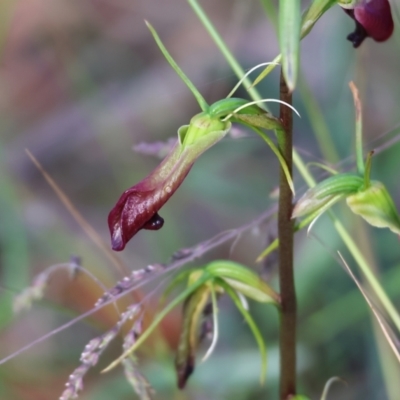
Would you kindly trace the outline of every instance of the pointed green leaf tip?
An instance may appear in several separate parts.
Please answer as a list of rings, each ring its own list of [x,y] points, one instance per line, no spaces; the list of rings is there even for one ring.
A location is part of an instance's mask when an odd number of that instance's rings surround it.
[[[371,181],[370,186],[366,189],[347,197],[346,201],[352,212],[364,218],[370,225],[381,228],[388,228],[396,234],[400,235],[400,218],[393,200],[385,187],[381,182],[375,181]]]
[[[279,40],[282,57],[282,67],[284,76],[288,87],[291,92],[295,89],[298,74],[300,50],[300,39],[301,17],[300,1],[296,0],[280,0],[279,5]]]

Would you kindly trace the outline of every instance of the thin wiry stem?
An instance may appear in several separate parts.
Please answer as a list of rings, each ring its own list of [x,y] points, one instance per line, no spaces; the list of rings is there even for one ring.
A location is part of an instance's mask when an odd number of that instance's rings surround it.
[[[278,220],[279,252],[279,273],[281,304],[280,325],[280,400],[286,400],[295,395],[296,390],[296,297],[294,281],[293,260],[294,233],[293,224],[291,217],[293,196],[285,174],[281,166],[280,171],[280,186]],[[292,139],[293,122],[292,121],[292,110],[285,106],[281,105],[280,110],[280,118],[282,122],[285,133],[285,135],[278,137],[279,146],[291,174],[292,172],[292,154],[293,150]],[[292,98],[281,70],[280,85],[280,97],[282,101],[291,104]]]

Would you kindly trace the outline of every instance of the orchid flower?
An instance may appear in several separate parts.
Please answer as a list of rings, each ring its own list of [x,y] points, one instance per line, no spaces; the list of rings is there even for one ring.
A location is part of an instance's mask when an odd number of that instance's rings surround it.
[[[231,126],[231,122],[222,122],[218,119],[201,113],[192,118],[190,125],[184,126],[179,129],[179,139],[164,160],[153,172],[140,182],[124,192],[108,216],[108,223],[111,236],[113,250],[120,251],[124,249],[127,242],[141,229],[158,230],[163,226],[164,220],[159,216],[158,212],[178,188],[186,177],[197,158],[205,151],[225,136]]]
[[[348,35],[347,39],[352,42],[355,49],[361,45],[365,38],[370,37],[378,42],[386,41],[392,35],[394,28],[390,5],[388,0],[353,0],[349,1],[343,0],[345,1],[339,1],[339,4],[350,17],[354,19],[356,24],[355,31]]]
[[[278,136],[284,134],[280,120],[257,105],[266,101],[281,102],[275,99],[264,99],[254,102],[249,102],[243,99],[230,97],[247,75],[244,76],[228,97],[209,105],[176,63],[171,56],[150,24],[147,24],[156,42],[167,60],[180,77],[184,81],[196,98],[203,112],[194,116],[188,125],[182,126],[178,131],[178,140],[169,153],[158,167],[144,179],[124,192],[108,215],[108,222],[113,250],[120,251],[124,249],[128,241],[141,229],[152,230],[159,230],[163,225],[164,221],[158,212],[179,187],[199,156],[220,140],[229,132],[232,122],[239,122],[251,128],[264,139],[276,155],[287,177],[290,187],[294,190],[290,172],[282,155],[276,146],[260,128],[274,130]],[[247,72],[251,73],[258,66]]]

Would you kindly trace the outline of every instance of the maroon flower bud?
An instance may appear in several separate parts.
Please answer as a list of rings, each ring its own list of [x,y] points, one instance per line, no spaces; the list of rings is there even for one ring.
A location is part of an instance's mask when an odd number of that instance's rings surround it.
[[[124,249],[127,242],[141,229],[158,230],[163,226],[164,220],[159,216],[158,212],[178,188],[190,170],[194,162],[201,154],[218,141],[227,133],[231,126],[230,122],[223,122],[203,113],[194,117],[189,125],[179,128],[179,140],[159,166],[149,175],[139,183],[125,191],[109,214],[108,221],[113,250],[120,251]]]
[[[352,2],[341,1],[340,4],[348,15],[355,20],[356,26],[355,31],[348,35],[347,39],[352,42],[355,48],[359,47],[366,37],[370,37],[376,41],[379,42],[387,40],[392,35],[394,27],[389,0],[357,0]]]

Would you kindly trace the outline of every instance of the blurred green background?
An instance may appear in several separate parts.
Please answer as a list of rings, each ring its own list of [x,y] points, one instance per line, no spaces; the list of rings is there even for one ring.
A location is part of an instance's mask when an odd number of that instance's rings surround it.
[[[28,285],[32,277],[50,265],[68,261],[73,254],[82,257],[82,265],[111,287],[120,276],[101,251],[88,238],[23,151],[29,148],[82,214],[108,244],[107,214],[123,191],[144,177],[158,164],[159,159],[132,151],[135,144],[169,139],[199,111],[196,101],[161,55],[143,20],[152,22],[169,51],[210,103],[226,96],[237,79],[187,3],[182,0],[3,0],[0,4],[0,131],[0,357],[6,356],[90,308],[102,293],[95,283],[81,276],[71,281],[63,271],[54,275],[45,298],[21,315],[12,315],[12,295]],[[299,391],[318,400],[327,379],[338,375],[348,383],[334,385],[330,399],[395,400],[400,392],[399,366],[372,324],[369,310],[354,284],[330,254],[340,249],[351,266],[354,265],[327,217],[320,218],[313,231],[325,245],[301,232],[296,237],[296,273],[299,309]],[[369,149],[380,146],[397,137],[396,127],[400,124],[400,36],[397,23],[392,39],[380,45],[368,39],[356,52],[346,38],[354,24],[339,7],[334,7],[320,20],[302,44],[302,78],[293,102],[303,117],[295,120],[294,143],[306,161],[326,160],[314,136],[315,116],[319,116],[330,134],[340,160],[347,160],[346,169],[353,163],[354,109],[348,82],[353,79],[359,88],[364,108],[364,137]],[[166,224],[159,232],[141,231],[119,256],[130,269],[139,269],[156,262],[166,262],[176,250],[192,246],[223,231],[245,224],[277,202],[271,194],[278,185],[278,163],[269,149],[253,134],[235,126],[234,133],[202,156],[172,200],[161,210]],[[251,308],[265,336],[269,354],[267,384],[259,386],[259,353],[249,330],[231,303],[223,298],[220,307],[220,339],[215,353],[206,363],[198,365],[184,392],[177,391],[173,367],[174,348],[179,334],[179,310],[164,323],[166,342],[153,343],[140,357],[143,371],[156,390],[155,399],[276,399],[278,377],[277,316],[274,309],[251,303]],[[116,323],[115,310],[107,309],[77,324],[0,366],[0,400],[52,400],[59,397],[70,373],[79,365],[79,357],[85,343]],[[273,25],[258,0],[205,0],[200,3],[244,68],[273,59],[279,50]],[[399,240],[391,232],[372,229],[340,207],[336,209],[382,278],[382,282],[397,306],[400,299]],[[213,258],[231,258],[254,268],[276,284],[276,267],[273,256],[263,267],[254,261],[275,232],[274,222],[240,236],[233,247],[229,242],[192,264],[197,266]],[[131,399],[135,397],[120,368],[102,376],[98,372],[121,351],[116,342],[85,380],[81,400]],[[400,205],[398,145],[394,143],[374,157],[372,177],[382,180]],[[278,97],[278,74],[276,70],[258,86],[264,97]],[[299,195],[305,190],[304,182],[295,174],[295,183]],[[394,14],[399,16],[400,4],[393,2]]]

